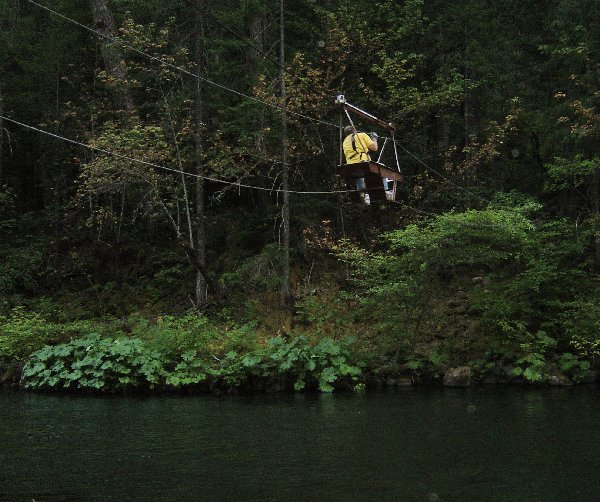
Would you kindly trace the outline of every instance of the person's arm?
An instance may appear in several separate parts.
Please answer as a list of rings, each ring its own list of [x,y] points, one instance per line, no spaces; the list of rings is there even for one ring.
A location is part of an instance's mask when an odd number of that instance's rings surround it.
[[[377,151],[378,149],[377,141],[376,137],[373,141],[370,136],[365,133],[360,132],[356,135],[358,140],[363,148],[367,147],[366,148],[371,151]]]
[[[378,147],[377,138],[369,138],[370,140],[370,144],[368,144],[368,146],[369,150],[373,151],[377,151],[378,149]]]
[[[378,141],[378,137],[375,133],[371,133],[368,135],[371,142],[368,146],[369,150],[373,151],[377,151],[378,149],[378,144],[377,139]]]

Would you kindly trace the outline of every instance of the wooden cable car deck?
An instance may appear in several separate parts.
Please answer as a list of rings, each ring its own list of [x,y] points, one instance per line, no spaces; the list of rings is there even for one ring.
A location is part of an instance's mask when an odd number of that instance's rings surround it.
[[[364,192],[368,193],[371,201],[386,201],[386,194],[383,187],[383,179],[386,178],[392,182],[402,183],[403,179],[403,175],[398,171],[390,168],[374,161],[366,161],[358,163],[346,164],[338,166],[337,173],[347,180],[347,184],[350,189],[356,190],[355,180],[364,177],[366,188],[353,194],[355,199],[360,200],[360,192]]]

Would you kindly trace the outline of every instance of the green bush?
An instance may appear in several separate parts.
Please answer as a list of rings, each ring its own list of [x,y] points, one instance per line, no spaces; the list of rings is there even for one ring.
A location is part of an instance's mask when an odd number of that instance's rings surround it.
[[[130,317],[127,322],[132,325],[131,335],[144,341],[149,348],[160,352],[169,359],[174,358],[187,351],[204,349],[209,341],[218,336],[218,332],[206,317],[194,313],[190,313],[180,317],[168,316],[161,316],[155,322],[142,318]]]
[[[351,349],[352,340],[336,341],[326,337],[313,345],[303,334],[287,340],[279,336],[271,339],[263,347],[243,353],[229,351],[221,358],[195,350],[188,350],[170,362],[158,351],[151,349],[138,338],[103,338],[97,334],[93,334],[57,346],[47,346],[33,353],[24,367],[22,382],[25,388],[38,390],[53,389],[80,389],[109,392],[153,388],[159,385],[174,389],[217,387],[229,391],[241,388],[251,390],[267,388],[292,389],[299,391],[306,389],[331,392],[336,388],[360,388],[361,367],[354,360]]]
[[[0,357],[9,360],[24,361],[29,355],[47,345],[55,345],[84,335],[91,332],[100,332],[111,329],[110,325],[102,326],[99,322],[89,321],[77,321],[69,323],[58,323],[50,321],[37,312],[28,312],[22,307],[16,307],[6,316],[0,316]]]
[[[171,387],[176,388],[181,388],[201,384],[207,381],[209,376],[217,374],[212,366],[199,357],[197,351],[191,350],[181,355],[181,360],[172,371],[168,372],[166,379],[166,384]]]
[[[246,383],[259,382],[266,380],[276,382],[283,388],[292,388],[297,391],[308,389],[317,389],[323,392],[332,392],[335,384],[341,387],[354,387],[362,373],[360,366],[353,362],[350,349],[351,341],[347,339],[339,343],[329,338],[325,338],[315,345],[310,344],[305,336],[301,335],[288,340],[279,336],[272,339],[262,348],[240,356],[234,352],[229,352],[221,362],[218,376],[227,387],[238,387]]]
[[[589,361],[580,359],[576,355],[569,353],[562,353],[557,359],[557,364],[560,371],[571,378],[574,382],[581,382],[591,366]]]
[[[569,345],[576,334],[580,339],[593,340],[598,330],[600,310],[593,305],[593,293],[586,301],[573,299],[594,286],[594,277],[584,273],[581,261],[583,247],[576,237],[572,226],[561,220],[541,223],[530,215],[540,207],[533,202],[509,209],[491,206],[485,209],[439,215],[421,223],[384,234],[376,245],[366,250],[341,240],[336,249],[338,257],[350,265],[360,318],[372,320],[372,326],[383,335],[377,340],[377,347],[389,347],[387,354],[421,368],[420,355],[432,352],[450,356],[451,364],[459,364],[470,359],[477,359],[478,372],[501,372],[496,361],[489,361],[483,353],[491,347],[500,347],[506,340],[515,357],[505,363],[515,366],[515,375],[531,381],[543,381],[546,377],[546,364],[556,363],[557,354],[574,350]],[[530,334],[540,332],[554,341],[552,347],[541,347],[542,339],[534,340]],[[454,330],[454,320],[462,324]]]
[[[102,338],[97,334],[90,334],[89,336],[56,346],[47,346],[31,355],[23,370],[22,382],[25,388],[42,390],[47,389],[68,388],[102,391],[114,391],[138,388],[152,388],[164,379],[164,361],[160,354],[145,347],[141,340],[133,338]]]
[[[230,351],[247,352],[254,350],[257,346],[258,335],[255,323],[248,323],[239,325],[232,323],[214,323],[206,317],[191,312],[180,317],[168,316],[161,316],[155,322],[142,318],[131,317],[126,321],[131,327],[131,336],[142,339],[149,348],[161,352],[168,360],[174,360],[184,353],[194,351],[201,353],[210,353],[220,357]]]
[[[16,293],[35,293],[39,288],[46,271],[46,264],[45,251],[47,246],[46,242],[41,241],[39,242],[30,242],[26,245],[16,243],[0,252],[0,294],[5,295]]]
[[[354,388],[362,374],[362,370],[352,359],[349,340],[338,342],[326,337],[315,345],[310,344],[308,339],[303,335],[287,340],[280,336],[270,339],[265,346],[246,353],[228,352],[215,364],[216,358],[204,359],[195,351],[190,351],[183,354],[179,362],[167,377],[167,384],[175,388],[182,388],[211,382],[216,386],[228,390],[243,388],[250,390],[270,387],[300,391],[306,389],[317,389],[323,392],[332,392],[335,386],[339,387]]]

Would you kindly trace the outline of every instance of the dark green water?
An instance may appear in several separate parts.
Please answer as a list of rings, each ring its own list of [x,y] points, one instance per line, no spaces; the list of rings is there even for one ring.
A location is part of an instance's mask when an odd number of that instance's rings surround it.
[[[0,501],[93,500],[189,501],[208,500],[541,501],[600,501],[600,392],[594,388],[558,389],[485,388],[472,390],[422,389],[358,396],[346,395],[306,396],[97,398],[0,393]]]

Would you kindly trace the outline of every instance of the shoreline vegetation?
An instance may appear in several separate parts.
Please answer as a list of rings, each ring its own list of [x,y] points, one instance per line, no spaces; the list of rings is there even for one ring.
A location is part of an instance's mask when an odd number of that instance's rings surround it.
[[[166,390],[190,392],[289,391],[361,391],[373,386],[392,386],[436,382],[451,386],[468,386],[475,382],[563,385],[596,381],[600,339],[596,338],[600,307],[588,298],[596,276],[582,273],[583,246],[570,238],[573,228],[562,222],[532,222],[539,206],[529,203],[519,207],[450,213],[380,235],[368,248],[348,239],[316,238],[320,245],[312,250],[311,282],[297,282],[293,290],[296,301],[293,316],[281,305],[278,294],[268,294],[273,279],[260,270],[252,276],[253,290],[231,295],[228,303],[215,304],[206,315],[194,310],[176,316],[132,314],[123,318],[105,316],[95,320],[68,320],[67,308],[45,298],[29,300],[29,306],[8,307],[0,318],[0,382],[18,381],[28,390],[115,392]],[[227,279],[233,284],[249,280],[241,274]],[[298,266],[293,272],[300,277],[307,272]]]

